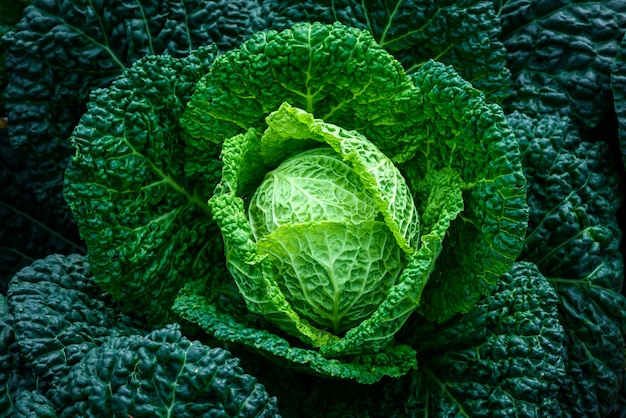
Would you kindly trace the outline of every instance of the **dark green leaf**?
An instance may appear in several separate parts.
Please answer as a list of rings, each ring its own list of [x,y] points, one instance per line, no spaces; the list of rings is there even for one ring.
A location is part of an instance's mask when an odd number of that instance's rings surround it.
[[[618,126],[619,130],[618,134],[619,142],[622,154],[622,160],[626,166],[626,35],[621,43],[612,67],[611,82],[612,91],[614,99],[614,106],[618,121]]]
[[[170,325],[144,336],[115,337],[89,352],[59,383],[52,391],[51,399],[59,406],[59,417],[106,416],[144,418],[169,416],[178,418],[207,416],[214,417],[251,417],[262,418],[279,417],[275,398],[271,398],[255,378],[245,373],[228,351],[218,348],[211,348],[183,337],[178,325]]]
[[[67,256],[53,255],[36,262],[17,273],[12,280],[7,294],[16,340],[19,347],[20,361],[32,368],[41,382],[54,382],[67,373],[72,365],[80,361],[85,354],[113,336],[141,333],[141,323],[120,313],[119,306],[94,283],[90,273],[88,264],[83,256],[73,255]]]
[[[100,1],[80,0],[33,0],[15,30],[6,35],[8,83],[6,91],[6,106],[11,144],[24,164],[20,177],[28,179],[29,189],[22,192],[22,200],[28,202],[0,219],[2,223],[21,212],[29,214],[71,241],[76,242],[76,226],[63,199],[63,172],[73,151],[68,138],[83,112],[91,90],[108,85],[127,67],[143,56],[153,54],[168,54],[174,56],[183,56],[199,46],[213,43],[225,50],[237,45],[262,21],[255,1],[243,0],[214,1],[206,0],[104,0]],[[12,239],[11,234],[2,232],[2,241]],[[19,251],[28,253],[27,249],[18,247]]]
[[[527,1],[494,1],[502,21],[502,40],[507,50],[507,64],[513,75],[513,87],[510,95],[505,102],[510,111],[517,110],[538,118],[545,114],[557,114],[570,117],[577,126],[587,129],[596,126],[601,120],[611,103],[610,73],[611,65],[626,27],[626,2],[619,0],[590,1],[586,0],[531,0]]]
[[[563,413],[572,416],[604,416],[617,411],[619,391],[623,383],[623,372],[626,365],[624,334],[626,330],[626,299],[621,293],[624,275],[623,257],[620,251],[621,232],[617,224],[616,212],[621,202],[619,179],[606,142],[590,143],[582,141],[577,130],[567,118],[548,116],[536,119],[515,113],[509,116],[509,122],[516,131],[524,157],[524,171],[528,181],[528,200],[531,211],[528,234],[521,258],[535,263],[557,291],[559,298],[559,317],[566,331],[565,353],[567,373],[559,395]]]
[[[408,324],[407,333],[417,347],[419,366],[411,392],[412,396],[407,405],[410,416],[468,416],[476,417],[558,416],[560,411],[557,396],[565,372],[563,354],[564,331],[560,323],[557,308],[558,299],[555,291],[532,263],[516,263],[510,273],[501,277],[494,292],[477,303],[473,310],[439,325],[428,323],[420,325]]]
[[[89,249],[90,265],[98,284],[131,309],[146,315],[154,322],[167,321],[173,299],[186,280],[205,276],[214,258],[223,254],[212,254],[212,243],[221,241],[210,218],[206,203],[219,178],[220,163],[217,158],[220,149],[215,145],[212,154],[199,156],[210,163],[204,166],[207,175],[195,182],[186,178],[184,170],[184,150],[177,121],[183,111],[197,80],[208,71],[216,52],[215,48],[202,48],[187,57],[178,59],[170,56],[147,57],[129,69],[109,89],[94,91],[88,110],[71,138],[78,151],[67,169],[65,196],[80,226],[81,236]]]
[[[222,341],[243,344],[274,358],[278,361],[288,361],[290,368],[311,374],[342,379],[353,379],[361,383],[373,383],[385,376],[399,377],[415,366],[415,352],[407,346],[397,346],[376,354],[349,356],[339,359],[328,359],[321,355],[317,350],[299,347],[291,342],[288,338],[278,335],[278,331],[271,332],[249,315],[240,315],[236,318],[226,312],[232,311],[233,300],[213,293],[212,300],[202,295],[206,292],[194,286],[189,286],[181,292],[174,305],[174,309],[182,318],[197,324],[209,334]]]

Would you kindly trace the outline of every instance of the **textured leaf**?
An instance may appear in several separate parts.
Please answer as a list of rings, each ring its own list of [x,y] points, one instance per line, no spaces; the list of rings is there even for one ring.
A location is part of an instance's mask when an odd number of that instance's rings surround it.
[[[42,418],[58,418],[54,407],[50,401],[45,395],[35,390],[30,391],[25,390],[20,392],[18,396],[14,399],[15,404],[11,412],[11,417],[16,418],[29,418],[33,417]]]
[[[423,106],[419,109],[425,119],[411,131],[419,145],[413,158],[401,166],[412,189],[416,192],[426,174],[434,170],[451,169],[459,173],[464,184],[462,222],[455,222],[446,236],[438,263],[424,292],[422,304],[424,314],[431,320],[446,320],[456,313],[469,311],[479,297],[490,292],[500,275],[507,272],[521,249],[528,213],[525,198],[525,180],[522,172],[517,142],[500,108],[496,105],[486,103],[482,94],[474,89],[451,68],[431,61],[409,77],[423,94]],[[418,211],[424,211],[420,206],[420,194],[417,192]]]
[[[15,340],[13,331],[12,320],[9,309],[8,301],[4,295],[0,295],[0,410],[8,411],[11,405],[11,395],[12,389],[10,383],[10,377],[17,365],[14,365],[14,357],[10,350]]]
[[[331,26],[301,24],[280,33],[270,32],[255,35],[240,48],[218,57],[211,73],[201,80],[181,122],[189,136],[186,140],[189,152],[195,155],[206,153],[213,145],[250,128],[262,129],[264,116],[285,101],[310,113],[315,117],[349,130],[356,129],[394,161],[408,161],[404,167],[410,181],[419,182],[429,171],[449,167],[459,171],[462,179],[468,186],[465,222],[458,224],[444,255],[449,277],[461,278],[454,294],[462,297],[449,298],[446,279],[438,277],[433,281],[429,305],[439,312],[425,312],[432,318],[439,316],[444,320],[460,310],[467,311],[479,296],[488,292],[499,276],[507,270],[519,253],[526,226],[525,180],[522,174],[516,142],[499,107],[485,103],[484,97],[450,67],[430,61],[407,79],[399,67],[366,33],[336,24]],[[457,257],[456,248],[470,249],[471,257]],[[187,166],[190,173],[201,168]]]
[[[201,290],[190,287],[183,290],[175,302],[174,309],[181,317],[197,324],[207,332],[222,341],[240,343],[282,360],[287,359],[293,369],[341,379],[353,379],[361,383],[373,383],[385,376],[400,377],[410,369],[416,367],[414,351],[406,346],[397,346],[384,352],[370,355],[352,356],[341,359],[328,359],[314,350],[304,349],[292,344],[285,338],[261,328],[253,321],[244,317],[236,319],[225,312],[231,309],[228,305],[218,306],[203,295]]]
[[[282,226],[318,221],[351,222],[355,223],[375,219],[378,213],[378,209],[371,195],[366,191],[359,176],[349,163],[342,161],[341,156],[330,148],[325,147],[312,149],[294,156],[282,162],[280,166],[266,174],[262,183],[255,191],[248,209],[248,216],[254,235],[257,240],[274,232]],[[266,134],[263,138],[261,145],[265,143]]]
[[[547,113],[570,117],[577,126],[587,129],[595,126],[600,122],[611,103],[610,70],[620,42],[626,29],[626,2],[612,0],[604,1],[530,0],[523,1],[495,2],[502,21],[502,40],[507,50],[507,65],[513,74],[513,88],[505,103],[510,111],[519,111],[538,118]]]
[[[6,93],[6,105],[11,143],[25,164],[21,176],[27,178],[32,188],[23,191],[22,201],[27,196],[28,204],[17,208],[20,212],[30,213],[35,210],[34,216],[61,235],[74,240],[76,227],[64,201],[62,191],[64,170],[73,152],[69,138],[74,127],[83,113],[91,90],[109,85],[124,69],[143,56],[153,54],[186,55],[199,46],[215,42],[219,48],[228,49],[239,44],[261,21],[256,2],[244,0],[215,1],[203,0],[105,0],[101,1],[79,0],[32,0],[17,28],[3,39],[7,46],[7,69],[9,78]],[[39,208],[45,217],[40,219]]]
[[[368,318],[385,299],[387,291],[396,280],[404,265],[400,249],[396,244],[393,236],[382,221],[365,221],[354,223],[325,221],[281,226],[273,233],[256,242],[261,254],[267,254],[280,281],[279,285],[286,298],[297,312],[322,327],[338,335]]]
[[[375,206],[382,215],[387,226],[394,235],[398,245],[408,254],[415,250],[419,236],[419,218],[415,208],[411,192],[400,172],[389,158],[365,137],[354,131],[347,131],[341,127],[315,120],[312,115],[283,103],[278,110],[267,117],[268,127],[261,140],[261,150],[267,142],[272,143],[274,148],[288,149],[294,145],[280,147],[280,144],[298,142],[293,137],[294,130],[306,140],[313,140],[323,144],[330,145],[337,155],[350,166],[358,177],[356,181],[373,202],[367,204]],[[275,159],[285,155],[284,152],[272,155],[268,165]],[[338,220],[334,217],[323,217],[327,220]],[[355,221],[359,220],[351,215],[349,219]],[[344,181],[340,177],[333,182]],[[276,140],[279,136],[281,141]]]
[[[8,80],[8,77],[5,65],[6,55],[6,45],[2,38],[4,35],[13,30],[21,17],[24,9],[28,3],[28,0],[15,0],[0,3],[0,117],[6,117],[5,109],[4,92],[6,88]],[[0,130],[6,128],[6,121],[1,119],[0,120]]]
[[[322,352],[329,354],[362,350],[367,347],[376,350],[383,348],[388,341],[392,341],[394,336],[417,307],[421,313],[426,309],[437,313],[440,307],[427,307],[422,299],[423,291],[431,278],[442,249],[442,243],[452,224],[463,209],[463,200],[461,190],[462,184],[457,173],[451,169],[439,171],[431,171],[418,187],[421,198],[425,201],[424,212],[427,216],[427,228],[420,238],[418,250],[408,256],[408,261],[397,282],[389,291],[385,300],[368,319],[346,333],[345,337],[322,348]],[[449,299],[453,303],[459,303],[453,301],[455,295],[451,295]]]
[[[346,130],[357,130],[390,158],[405,151],[408,145],[415,146],[412,139],[401,133],[410,124],[408,110],[398,106],[404,91],[413,89],[399,63],[389,54],[377,45],[369,33],[341,25],[300,24],[281,32],[269,31],[255,34],[239,48],[217,57],[209,75],[198,82],[196,90],[180,123],[186,131],[187,153],[201,155],[227,139],[253,128],[263,131],[266,127],[265,118],[285,102],[309,113],[327,123],[335,124]],[[187,165],[188,174],[201,171],[203,166]]]
[[[471,311],[442,324],[427,323],[422,325],[409,323],[411,335],[407,336],[416,343],[420,365],[410,390],[412,396],[406,406],[409,416],[470,416],[474,417],[547,416],[560,416],[560,411],[557,396],[565,374],[563,351],[565,333],[559,321],[558,299],[554,290],[532,263],[516,263],[510,272],[501,277],[494,292],[477,303]]]
[[[228,351],[218,348],[211,349],[197,341],[190,341],[182,335],[178,325],[169,325],[144,336],[135,335],[115,337],[90,352],[63,378],[52,392],[51,397],[59,407],[59,417],[94,416],[146,417],[165,416],[188,417],[206,416],[227,417],[279,417],[275,398],[270,398],[263,386],[239,367],[237,359],[231,357]]]
[[[187,57],[178,59],[169,56],[147,57],[128,70],[108,89],[94,92],[88,110],[71,138],[77,151],[66,172],[66,198],[79,224],[81,235],[89,250],[90,266],[97,283],[129,308],[146,315],[154,322],[166,321],[170,314],[169,308],[178,290],[187,278],[201,276],[209,270],[213,255],[210,242],[219,241],[205,203],[219,178],[218,146],[212,152],[211,166],[206,167],[206,176],[196,181],[186,178],[183,166],[185,161],[177,121],[199,77],[207,72],[215,54],[215,48],[201,49]]]
[[[209,203],[214,218],[220,227],[226,244],[229,268],[250,310],[261,315],[288,333],[321,348],[338,338],[314,327],[301,317],[306,317],[323,326],[330,326],[332,332],[343,331],[346,325],[340,325],[338,317],[346,315],[353,327],[379,305],[404,264],[397,246],[411,254],[414,250],[406,245],[416,237],[417,217],[410,194],[399,172],[387,158],[362,136],[325,123],[298,109],[284,104],[267,118],[269,126],[260,140],[253,131],[227,139],[222,150],[224,165],[223,179]],[[295,146],[281,147],[276,143],[299,142],[296,138],[330,144],[352,167],[356,182],[362,183],[371,196],[369,206],[375,204],[383,214],[387,225],[376,220],[376,211],[369,211],[371,218],[360,223],[351,219],[344,210],[322,213],[319,222],[307,218],[297,220],[302,226],[290,225],[292,216],[289,212],[286,219],[274,216],[283,204],[290,205],[300,200],[299,206],[308,206],[308,197],[303,201],[287,190],[288,198],[282,203],[273,195],[260,205],[262,211],[272,214],[268,234],[255,243],[242,198],[233,195],[232,191],[246,189],[240,185],[250,173],[245,158],[257,158],[254,150],[264,149],[263,143],[268,142],[277,149],[291,150]],[[424,264],[421,273],[405,277],[398,293],[377,317],[378,323],[363,325],[354,340],[329,349],[333,354],[365,351],[367,339],[378,347],[386,344],[405,319],[419,304],[419,296],[439,249],[434,245],[425,246],[410,271],[420,270],[419,264]],[[308,168],[307,163],[297,161],[321,155],[327,156],[329,151],[312,150],[293,157],[275,170],[275,177],[285,178]],[[338,294],[354,294],[347,300],[353,308],[343,313],[330,313],[322,306],[340,304]],[[459,212],[460,192],[457,200],[439,212],[446,213],[450,210],[450,218],[442,216],[447,224]],[[360,302],[371,294],[379,302],[366,308]],[[313,168],[313,174],[327,178],[328,172]],[[369,268],[355,268],[354,257]],[[384,337],[377,332],[382,323],[387,333]],[[446,228],[436,237],[431,237],[440,243]],[[359,189],[354,184],[347,189],[356,194]],[[389,258],[380,250],[391,251]],[[264,194],[264,182],[258,189]],[[279,209],[267,209],[268,204]],[[256,192],[251,202],[256,203]],[[303,292],[307,295],[300,301]],[[396,251],[385,249],[396,247]],[[381,270],[379,266],[389,264]]]
[[[34,374],[31,367],[20,356],[20,348],[16,340],[14,329],[14,319],[11,313],[9,303],[7,299],[4,295],[0,295],[0,410],[7,416],[15,416],[24,407],[20,404],[22,399],[28,401],[36,390],[41,391],[47,389],[46,382],[40,381]],[[44,412],[44,409],[39,409],[39,412]],[[28,392],[24,396],[23,392]],[[43,404],[41,408],[46,408]]]
[[[500,22],[493,9],[493,4],[488,1],[465,0],[441,2],[432,0],[426,1],[385,0],[362,2],[350,0],[330,0],[302,2],[291,0],[272,1],[263,1],[264,12],[270,29],[283,30],[299,22],[320,22],[328,24],[338,21],[346,25],[367,30],[372,33],[377,43],[394,55],[409,73],[415,71],[431,58],[453,66],[465,80],[469,81],[478,89],[483,91],[492,100],[499,102],[507,95],[511,77],[505,66],[505,50],[498,38],[500,34]]]
[[[611,160],[607,144],[603,142],[591,143],[581,141],[577,130],[568,119],[550,115],[536,120],[516,113],[509,116],[509,122],[514,126],[524,154],[524,171],[529,181],[528,198],[531,213],[527,238],[521,258],[535,262],[559,295],[559,314],[567,336],[565,344],[567,376],[563,382],[559,397],[564,414],[571,416],[604,416],[617,412],[619,391],[623,383],[623,371],[626,364],[624,334],[626,330],[626,298],[619,293],[623,284],[624,266],[620,247],[621,233],[617,224],[616,213],[621,201],[618,185],[619,178]]]
[[[17,273],[12,280],[7,295],[13,319],[14,332],[19,346],[20,361],[25,362],[36,374],[40,382],[56,383],[59,378],[67,373],[72,366],[80,361],[91,349],[100,345],[113,336],[142,333],[143,324],[129,317],[121,314],[119,306],[94,283],[84,256],[73,255],[67,256],[53,255],[36,262]]]

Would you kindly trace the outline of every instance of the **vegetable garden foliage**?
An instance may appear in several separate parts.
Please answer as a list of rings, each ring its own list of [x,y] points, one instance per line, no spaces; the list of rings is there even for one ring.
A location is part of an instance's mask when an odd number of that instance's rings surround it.
[[[61,417],[92,416],[170,416],[193,417],[208,414],[212,416],[247,416],[276,417],[276,402],[255,379],[244,372],[228,351],[218,348],[210,348],[198,341],[190,341],[181,334],[180,326],[173,324],[149,331],[144,323],[123,313],[118,304],[95,284],[84,256],[74,255],[67,256],[53,255],[37,261],[14,276],[0,306],[3,323],[0,347],[2,396],[0,400],[0,408],[9,416]]]
[[[439,2],[246,2],[49,2],[34,0],[21,21],[2,38],[8,79],[5,95],[9,129],[2,129],[2,197],[4,275],[44,255],[88,250],[88,256],[48,257],[15,275],[1,307],[2,404],[19,416],[91,415],[110,404],[127,416],[223,414],[229,416],[357,416],[555,416],[614,416],[626,407],[623,394],[625,313],[620,225],[622,165],[615,158],[618,134],[610,119],[613,104],[623,144],[625,8],[622,2],[475,1]],[[205,345],[228,347],[269,392],[241,370],[226,351]],[[205,344],[190,341],[181,333],[200,332],[190,322],[207,332]],[[61,197],[61,181],[67,163],[65,191],[72,215]],[[130,307],[146,317],[131,318]],[[75,238],[75,218],[83,241]]]

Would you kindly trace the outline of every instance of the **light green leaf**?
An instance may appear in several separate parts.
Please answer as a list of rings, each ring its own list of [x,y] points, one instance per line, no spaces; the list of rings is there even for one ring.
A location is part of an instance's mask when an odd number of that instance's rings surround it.
[[[327,328],[334,334],[339,335],[369,317],[372,313],[385,299],[387,291],[396,280],[404,265],[403,255],[392,234],[385,224],[379,221],[343,222],[320,221],[281,226],[257,242],[260,254],[268,254],[280,287],[293,309],[322,327]]]
[[[244,207],[244,200],[234,193],[241,187],[238,182],[244,180],[248,165],[240,163],[247,154],[258,148],[258,136],[251,130],[243,135],[237,135],[224,142],[221,156],[224,161],[224,169],[222,179],[208,203],[214,220],[220,228],[225,247],[226,263],[249,310],[260,315],[287,333],[296,336],[313,345],[318,346],[336,337],[331,334],[316,329],[298,315],[289,304],[280,289],[272,273],[272,266],[265,256],[259,253]]]
[[[373,199],[364,188],[361,179],[348,163],[342,161],[340,156],[330,148],[323,147],[310,150],[296,155],[286,160],[276,169],[266,174],[265,178],[252,197],[248,210],[248,215],[256,240],[274,232],[278,227],[317,221],[333,221],[341,223],[349,222],[354,223],[375,219],[379,211]],[[266,141],[264,135],[262,144]]]
[[[261,142],[266,138],[274,145],[290,140],[289,132],[295,131],[304,139],[309,138],[330,145],[341,158],[351,165],[354,171],[358,175],[365,190],[373,199],[378,209],[383,216],[387,225],[396,238],[398,244],[405,252],[410,253],[416,249],[419,235],[419,217],[415,209],[412,194],[401,174],[392,161],[388,158],[374,145],[362,135],[355,131],[348,131],[340,127],[303,115],[304,111],[293,107],[288,104],[282,104],[279,109],[267,118],[268,128]],[[278,134],[284,129],[288,134]],[[282,138],[281,142],[276,138]]]
[[[174,309],[182,318],[197,324],[208,333],[223,341],[238,343],[251,347],[275,359],[289,361],[292,368],[312,374],[341,379],[351,379],[364,384],[372,384],[386,376],[400,377],[416,366],[415,352],[409,347],[402,344],[377,354],[368,354],[335,359],[326,357],[314,350],[301,348],[293,345],[286,339],[263,328],[259,328],[249,317],[242,316],[235,318],[225,313],[229,310],[228,306],[210,303],[205,296],[201,296],[203,292],[190,286],[181,292],[174,305]]]
[[[421,187],[423,199],[428,203],[424,211],[437,217],[429,219],[429,230],[420,237],[420,245],[417,251],[408,256],[408,261],[396,283],[389,290],[385,300],[370,317],[346,333],[345,337],[321,348],[322,352],[330,355],[367,349],[379,350],[391,341],[394,335],[416,309],[423,311],[428,307],[423,305],[422,295],[438,261],[444,239],[452,223],[463,209],[462,184],[457,173],[451,169],[430,172]],[[451,281],[451,288],[457,284]]]

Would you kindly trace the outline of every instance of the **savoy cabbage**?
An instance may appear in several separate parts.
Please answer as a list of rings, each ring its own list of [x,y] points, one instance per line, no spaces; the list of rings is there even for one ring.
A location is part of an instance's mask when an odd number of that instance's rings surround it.
[[[618,1],[372,1],[135,1],[33,0],[16,26],[3,28],[7,81],[2,124],[2,271],[6,281],[18,268],[49,253],[85,252],[89,255],[56,256],[37,261],[14,276],[0,305],[1,407],[16,416],[94,416],[111,408],[121,416],[495,416],[614,416],[626,408],[624,385],[626,316],[623,280],[621,185],[624,169],[616,151],[624,142],[626,5]]]

